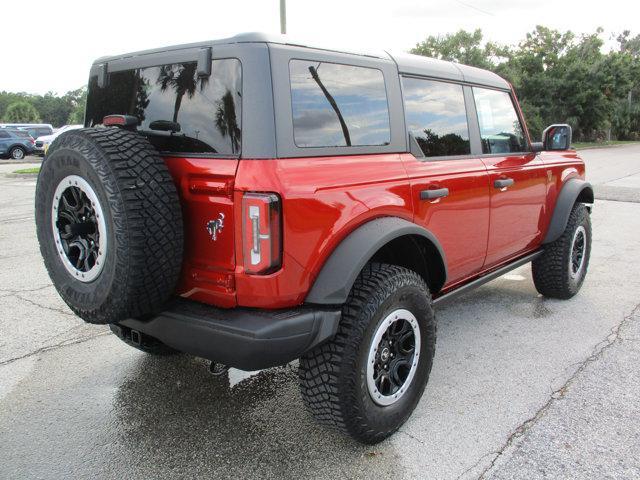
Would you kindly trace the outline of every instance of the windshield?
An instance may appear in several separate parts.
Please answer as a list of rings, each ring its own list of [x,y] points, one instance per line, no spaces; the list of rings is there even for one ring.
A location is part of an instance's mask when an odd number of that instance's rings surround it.
[[[229,155],[239,155],[241,144],[241,65],[238,59],[213,60],[211,76],[198,77],[196,62],[165,65],[111,73],[106,87],[98,88],[96,76],[90,82],[85,124],[90,127],[101,124],[105,116],[114,114],[133,115],[139,119],[138,131],[147,135],[156,148],[162,152]]]

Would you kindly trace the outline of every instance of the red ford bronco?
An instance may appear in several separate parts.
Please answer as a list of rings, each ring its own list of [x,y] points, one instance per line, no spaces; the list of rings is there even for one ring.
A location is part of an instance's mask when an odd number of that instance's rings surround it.
[[[531,142],[512,87],[498,75],[476,68],[405,54],[343,52],[291,44],[284,37],[249,34],[219,40],[98,59],[91,68],[84,129],[64,133],[51,145],[38,178],[36,201],[37,233],[46,267],[59,294],[74,312],[88,322],[107,324],[124,342],[150,353],[186,352],[228,366],[253,371],[298,360],[302,399],[317,419],[367,443],[379,442],[402,426],[418,403],[430,375],[436,340],[435,306],[531,261],[536,289],[544,296],[567,299],[579,292],[590,259],[592,187],[584,179],[584,164],[571,147],[571,127],[557,124],[546,129],[541,143]]]

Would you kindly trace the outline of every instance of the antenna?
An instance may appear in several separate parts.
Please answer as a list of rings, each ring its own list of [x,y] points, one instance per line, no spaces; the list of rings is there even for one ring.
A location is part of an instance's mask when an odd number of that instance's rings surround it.
[[[280,24],[281,34],[286,34],[286,0],[280,0]]]

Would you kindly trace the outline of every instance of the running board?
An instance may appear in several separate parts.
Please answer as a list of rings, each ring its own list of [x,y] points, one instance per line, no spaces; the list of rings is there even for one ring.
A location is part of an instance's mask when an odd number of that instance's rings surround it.
[[[538,250],[519,259],[484,275],[433,300],[433,306],[440,306],[476,288],[501,276],[512,270],[517,268],[530,262],[543,253],[543,250]]]

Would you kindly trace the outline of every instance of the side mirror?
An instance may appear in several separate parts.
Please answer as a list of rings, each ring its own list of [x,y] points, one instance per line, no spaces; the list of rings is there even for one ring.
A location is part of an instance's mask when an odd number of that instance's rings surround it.
[[[571,146],[572,136],[572,129],[570,125],[566,124],[554,124],[545,129],[542,136],[543,150],[558,151],[568,150]]]

